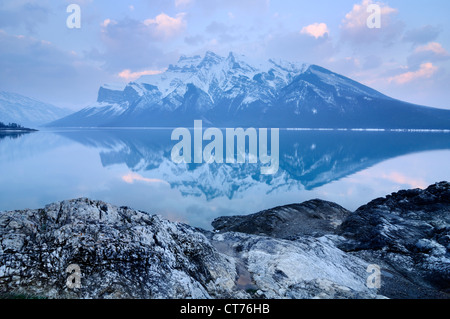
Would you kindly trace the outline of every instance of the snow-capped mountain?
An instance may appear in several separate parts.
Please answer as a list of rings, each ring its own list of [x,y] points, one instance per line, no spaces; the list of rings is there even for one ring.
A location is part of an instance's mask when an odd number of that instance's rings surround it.
[[[262,63],[250,61],[248,58],[231,53],[225,58],[211,52],[207,52],[204,57],[198,56],[190,57],[182,56],[176,65],[172,65],[162,74],[144,76],[122,88],[104,86],[100,88],[97,102],[93,105],[58,121],[52,123],[51,126],[75,126],[79,127],[100,126],[126,126],[159,127],[192,126],[194,119],[201,119],[210,125],[221,127],[253,126],[260,127],[312,127],[367,128],[450,128],[450,111],[414,105],[393,99],[350,79],[315,65],[272,60]]]
[[[61,118],[70,114],[69,110],[64,109],[15,93],[0,91],[0,122],[6,123],[16,123],[25,126],[34,127],[43,125]]]

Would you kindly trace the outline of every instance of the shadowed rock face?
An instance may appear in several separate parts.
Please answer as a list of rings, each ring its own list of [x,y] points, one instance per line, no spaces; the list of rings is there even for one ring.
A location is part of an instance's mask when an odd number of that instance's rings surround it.
[[[450,244],[447,237],[450,224],[450,183],[442,182],[431,186],[424,190],[417,189],[409,190],[403,190],[385,197],[376,199],[358,209],[346,219],[340,228],[339,233],[355,240],[353,249],[390,249],[402,251],[411,250],[415,247],[417,240],[422,239],[435,240],[446,247]]]
[[[346,219],[339,229],[339,234],[350,239],[339,246],[346,251],[356,251],[362,253],[369,253],[380,258],[393,265],[403,274],[414,281],[424,281],[426,285],[430,285],[450,292],[450,183],[442,182],[431,186],[424,190],[417,189],[399,191],[383,198],[376,199],[360,208]]]
[[[274,208],[251,215],[243,216],[221,217],[214,220],[212,225],[216,231],[225,232],[238,232],[250,234],[264,235],[277,238],[289,239],[293,239],[300,236],[310,236],[319,237],[328,234],[333,234],[337,228],[351,212],[334,203],[316,199],[299,204],[296,204]]]
[[[216,231],[211,232],[172,222],[125,207],[116,207],[100,201],[80,199],[51,204],[42,209],[7,212],[0,212],[0,294],[23,294],[53,298],[240,298],[397,298],[449,298],[450,244],[449,196],[450,184],[443,182],[431,186],[427,189],[402,191],[373,201],[352,213],[333,203],[317,200],[272,209],[248,216],[226,217],[214,220]],[[381,269],[381,289],[367,287],[368,264],[377,264]],[[81,271],[81,287],[74,289],[67,286],[67,266],[77,264]]]

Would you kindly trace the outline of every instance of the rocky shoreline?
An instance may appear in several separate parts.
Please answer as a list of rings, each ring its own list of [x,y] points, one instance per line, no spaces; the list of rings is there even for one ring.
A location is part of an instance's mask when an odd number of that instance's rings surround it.
[[[207,231],[135,210],[85,198],[54,203],[41,209],[5,212],[0,212],[0,295],[63,299],[70,298],[97,299],[103,298],[150,299],[220,299],[224,298],[239,299],[300,299],[323,298],[327,299],[420,298],[450,298],[450,182],[441,182],[424,189],[405,190],[372,201],[352,212],[334,203],[318,200],[275,208],[247,216],[220,217],[213,222],[214,231]],[[374,266],[381,271],[377,278],[371,270]]]

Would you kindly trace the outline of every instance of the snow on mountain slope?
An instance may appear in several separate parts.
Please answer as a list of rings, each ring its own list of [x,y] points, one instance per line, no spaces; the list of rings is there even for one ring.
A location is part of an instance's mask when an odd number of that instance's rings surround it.
[[[70,114],[70,111],[30,98],[14,93],[0,91],[0,122],[9,123],[17,123],[24,126],[32,126],[30,127],[39,126],[54,121]]]
[[[192,126],[194,119],[202,119],[207,123],[217,126],[264,126],[275,127],[398,128],[450,128],[450,111],[427,108],[406,103],[390,98],[362,84],[318,66],[271,59],[265,62],[253,61],[247,57],[231,53],[226,58],[208,51],[204,57],[198,56],[190,57],[182,56],[176,65],[170,65],[164,73],[144,76],[122,88],[104,86],[100,88],[97,102],[90,107],[51,124],[51,126],[134,126],[163,127]]]

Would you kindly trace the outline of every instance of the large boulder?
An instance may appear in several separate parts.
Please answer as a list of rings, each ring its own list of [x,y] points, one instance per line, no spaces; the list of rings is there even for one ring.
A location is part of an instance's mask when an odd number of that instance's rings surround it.
[[[203,234],[186,225],[170,222],[149,214],[124,207],[119,208],[103,202],[86,199],[80,199],[51,204],[42,209],[0,213],[0,292],[11,294],[39,296],[50,298],[206,298],[230,296],[236,275],[233,261],[218,253]],[[78,265],[81,275],[81,289],[72,289],[65,283],[71,274],[66,272],[67,267],[73,264]]]
[[[419,284],[423,290],[433,288],[450,293],[450,183],[442,182],[430,186],[426,189],[403,190],[381,198],[376,199],[358,209],[348,217],[340,227],[338,233],[348,239],[338,246],[345,251],[375,259],[382,260],[393,267],[405,277],[411,281]]]
[[[294,204],[275,208],[249,215],[243,216],[235,216],[219,217],[212,222],[212,225],[216,231],[225,232],[240,232],[250,234],[264,235],[277,238],[292,239],[301,236],[312,236],[319,237],[328,234],[333,234],[336,230],[351,212],[335,203],[317,199],[298,204]]]

